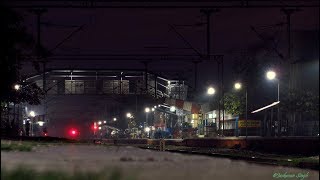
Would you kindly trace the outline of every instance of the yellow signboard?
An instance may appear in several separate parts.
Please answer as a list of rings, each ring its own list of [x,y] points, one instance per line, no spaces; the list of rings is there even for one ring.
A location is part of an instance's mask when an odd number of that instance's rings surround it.
[[[248,125],[247,126],[249,128],[257,128],[261,126],[261,121],[257,120],[247,120]],[[238,123],[238,127],[240,128],[244,128],[246,127],[246,120],[239,120]]]

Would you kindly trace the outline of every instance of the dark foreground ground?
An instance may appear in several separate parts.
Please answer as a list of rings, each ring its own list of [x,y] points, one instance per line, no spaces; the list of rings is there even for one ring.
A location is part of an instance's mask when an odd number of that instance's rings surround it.
[[[78,174],[81,172],[105,172],[106,177],[95,178],[92,176],[83,179],[110,179],[155,180],[164,180],[179,179],[186,180],[229,179],[246,180],[250,179],[254,180],[285,179],[304,179],[308,180],[319,179],[319,172],[314,170],[265,165],[261,165],[238,160],[236,161],[224,158],[220,158],[192,155],[193,156],[175,153],[154,151],[127,146],[84,145],[68,144],[51,145],[33,147],[30,152],[10,151],[1,151],[1,173],[3,178],[3,172],[7,173],[19,167],[31,169],[37,172],[55,171],[59,173],[74,174]],[[83,178],[85,174],[80,174]]]

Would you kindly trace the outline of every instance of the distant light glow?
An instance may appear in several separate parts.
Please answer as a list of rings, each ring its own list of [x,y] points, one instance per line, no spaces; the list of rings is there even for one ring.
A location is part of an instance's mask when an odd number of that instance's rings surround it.
[[[34,111],[30,111],[29,115],[32,117],[35,117],[36,116]]]
[[[209,87],[207,91],[208,96],[209,95],[211,95],[215,94],[215,89],[213,87]]]
[[[171,112],[174,112],[176,110],[175,106],[171,106],[170,109]]]
[[[154,106],[155,110],[157,107],[158,106]]]
[[[44,126],[42,125],[46,122],[40,121],[38,121],[39,126]]]
[[[234,88],[238,90],[241,89],[242,86],[241,83],[238,82],[234,84]]]
[[[146,113],[150,112],[150,108],[146,107],[145,110]]]
[[[98,124],[101,125],[102,123],[103,122],[99,121]]]
[[[15,90],[19,90],[21,86],[19,84],[15,84],[14,87]]]
[[[147,126],[145,129],[145,132],[149,132],[150,130],[149,126],[148,128]]]
[[[99,130],[101,130],[101,127],[99,127]]]
[[[272,80],[276,78],[276,73],[273,71],[268,71],[266,74],[267,79]]]
[[[117,121],[117,118],[113,118],[113,121]]]
[[[155,111],[155,108],[153,108],[150,110]]]
[[[78,135],[78,131],[77,130],[73,128],[74,129],[70,129],[69,133],[71,136],[75,136]]]
[[[104,121],[104,124],[106,124],[106,121]]]
[[[131,113],[127,113],[126,116],[127,118],[131,118],[132,117]]]

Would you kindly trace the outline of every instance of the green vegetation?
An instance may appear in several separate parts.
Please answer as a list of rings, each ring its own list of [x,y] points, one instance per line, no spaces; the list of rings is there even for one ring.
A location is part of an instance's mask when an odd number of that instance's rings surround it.
[[[224,107],[226,112],[233,115],[241,115],[245,113],[245,96],[243,92],[243,91],[239,92],[231,92],[225,93],[223,99],[224,97]]]
[[[40,172],[30,169],[22,167],[19,167],[19,168],[12,170],[1,169],[1,179],[20,180],[22,179],[27,180],[93,180],[91,179],[98,180],[136,180],[135,176],[128,175],[124,175],[124,174],[121,170],[116,168],[110,169],[105,169],[101,171],[97,172],[89,172],[75,171],[75,172],[71,174],[66,172],[60,171],[48,171]]]
[[[44,141],[19,141],[5,140],[1,140],[1,150],[4,151],[32,151],[32,149],[37,147],[40,146],[50,146],[69,145],[88,145],[97,146],[110,147],[114,145],[103,144],[99,145],[100,144],[94,144],[87,142],[67,142],[56,140],[58,141],[48,141],[50,142]]]
[[[35,144],[30,142],[22,142],[24,143],[17,141],[1,141],[1,151],[31,151],[33,147],[34,145],[35,147]]]

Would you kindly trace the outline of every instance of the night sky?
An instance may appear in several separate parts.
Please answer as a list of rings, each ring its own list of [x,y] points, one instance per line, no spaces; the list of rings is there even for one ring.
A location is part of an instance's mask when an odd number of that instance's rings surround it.
[[[47,24],[42,24],[42,43],[48,50],[52,49],[78,27],[83,25],[83,29],[74,34],[73,36],[53,52],[55,55],[74,54],[171,54],[196,55],[195,51],[189,48],[177,34],[171,29],[169,25],[190,25],[205,21],[205,16],[201,14],[199,9],[73,9],[50,9],[43,15],[42,22]],[[269,9],[263,9],[221,9],[221,11],[213,15],[211,19],[212,26],[212,54],[224,54],[225,58],[226,80],[232,80],[236,77],[230,73],[233,60],[238,57],[242,52],[249,51],[263,51],[263,48],[255,49],[256,46],[264,45],[264,42],[250,29],[250,25],[256,27],[260,34],[269,34],[278,30],[283,30],[278,36],[283,42],[286,36],[285,31],[286,26],[269,28],[263,28],[263,27],[285,22],[285,15],[281,12],[279,8]],[[50,68],[125,68],[143,68],[143,64],[136,61],[105,61],[101,60],[79,61],[71,61],[63,60],[63,56],[57,60],[51,60],[47,67]],[[318,8],[306,8],[301,11],[296,13],[292,17],[292,28],[293,32],[302,31],[319,31],[319,12]],[[206,49],[206,30],[205,25],[196,27],[181,27],[177,26],[176,28],[190,43],[193,47],[205,55]],[[173,61],[169,61],[161,62],[157,61],[150,64],[150,70],[189,71],[185,73],[186,78],[190,79],[190,84],[193,84],[193,73],[189,70],[193,70],[193,64],[189,62]],[[216,80],[211,71],[216,69],[216,64],[212,62],[202,62],[199,67],[199,88],[202,83],[210,82],[215,83]],[[25,23],[30,33],[36,35],[35,15],[20,9],[19,12],[23,12],[25,19]],[[147,48],[145,47],[159,46],[165,48]],[[52,24],[60,25],[54,27]],[[284,54],[286,49],[282,49]],[[30,68],[26,68],[29,72]]]
[[[169,25],[175,25],[176,30],[198,51],[206,55],[206,25],[200,26],[178,26],[182,25],[193,25],[206,22],[206,17],[197,9],[107,9],[78,9],[68,8],[60,9],[54,8],[43,14],[41,21],[41,43],[46,49],[51,50],[72,33],[76,31],[70,38],[52,52],[54,57],[48,57],[47,69],[91,69],[123,69],[144,68],[143,64],[137,60],[119,61],[113,60],[96,60],[92,57],[99,55],[108,55],[112,54],[121,55],[139,54],[146,55],[158,54],[171,55],[189,55],[190,61],[176,61],[172,58],[168,61],[153,60],[149,65],[149,70],[161,72],[166,75],[176,78],[176,74],[187,80],[189,85],[194,86],[194,76],[192,58],[198,59],[197,53],[184,42],[175,31],[171,29]],[[211,16],[211,53],[224,55],[224,76],[225,90],[229,91],[232,87],[234,81],[239,79],[238,75],[234,73],[232,68],[235,60],[241,60],[242,55],[247,53],[255,58],[278,58],[274,53],[267,53],[266,44],[250,27],[254,26],[260,35],[271,37],[275,34],[275,39],[279,41],[278,50],[286,56],[286,25],[274,26],[286,22],[286,17],[279,8],[257,9],[252,8],[232,9],[222,9]],[[301,8],[301,11],[294,13],[291,18],[293,50],[293,56],[303,62],[310,62],[305,65],[307,73],[300,75],[309,81],[309,87],[316,89],[319,85],[319,61],[319,8]],[[205,90],[209,85],[218,86],[216,62],[203,61],[198,68],[198,86],[199,94],[203,93],[199,99],[207,99]],[[249,92],[249,102],[256,107],[261,107],[274,101],[276,97],[276,90],[275,83],[265,83],[265,78],[261,76],[261,89],[257,92]],[[23,15],[28,32],[36,37],[37,31],[36,16],[25,9],[15,9]],[[30,63],[24,63],[22,74],[32,74],[37,73]],[[67,60],[67,55],[76,55],[83,60]],[[83,55],[93,55],[85,59]],[[260,99],[261,103],[252,103]],[[81,31],[76,30],[82,25]]]

